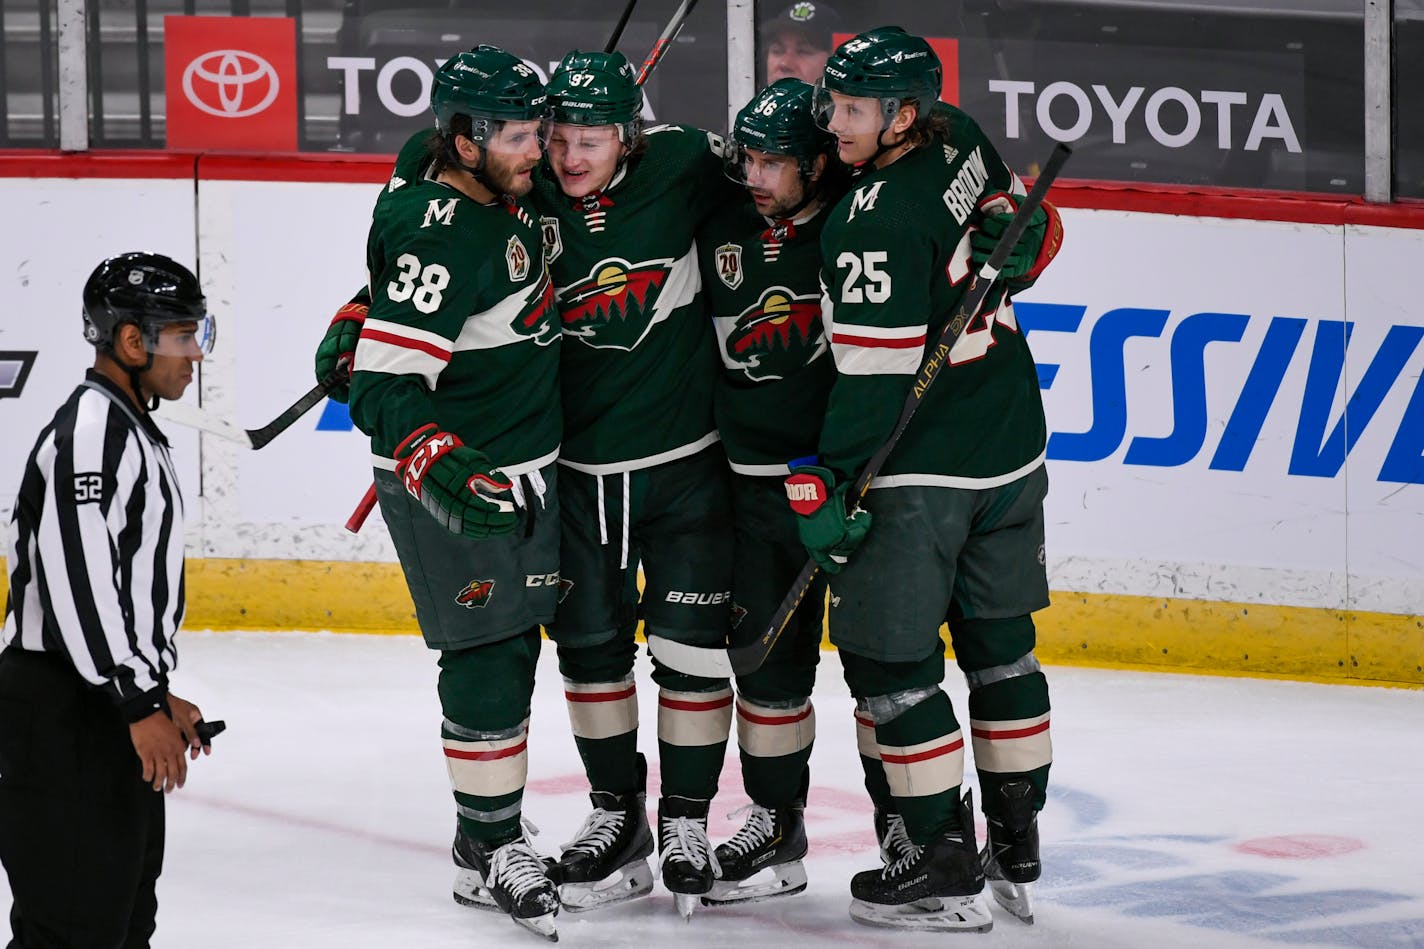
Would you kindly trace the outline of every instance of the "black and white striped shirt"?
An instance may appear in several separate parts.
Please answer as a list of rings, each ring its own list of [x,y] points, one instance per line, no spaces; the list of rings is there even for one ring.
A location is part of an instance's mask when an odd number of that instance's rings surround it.
[[[161,707],[167,693],[167,676],[177,663],[174,638],[185,611],[183,504],[165,437],[112,381],[92,370],[40,434],[27,462],[8,535],[9,594],[2,638],[7,647],[66,654],[84,679],[105,689],[132,723]]]

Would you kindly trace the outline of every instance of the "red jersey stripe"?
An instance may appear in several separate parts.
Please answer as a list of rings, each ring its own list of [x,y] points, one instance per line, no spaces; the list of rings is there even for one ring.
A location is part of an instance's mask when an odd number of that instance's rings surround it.
[[[362,330],[359,338],[372,340],[408,349],[421,351],[449,363],[451,357],[451,352],[432,344],[400,336],[375,329],[367,328]]]
[[[885,348],[902,349],[923,347],[927,336],[923,334],[910,338],[894,338],[886,339],[853,335],[836,332],[832,334],[831,343],[845,345],[853,345],[868,348]]]
[[[1025,728],[996,730],[976,728],[971,729],[972,737],[990,740],[1004,740],[1028,737],[1043,733],[1049,729],[1049,720]]]
[[[514,756],[523,753],[527,747],[527,739],[509,748],[490,751],[468,751],[446,747],[443,751],[447,757],[464,760],[479,761],[491,761]]]
[[[888,764],[907,764],[936,758],[962,749],[964,744],[962,737],[951,743],[921,752],[904,755],[888,754],[881,750],[881,760]]]
[[[812,715],[812,707],[808,706],[797,713],[779,716],[760,715],[747,711],[745,707],[739,704],[737,708],[737,714],[743,719],[756,725],[785,725],[794,724],[804,720]]]
[[[634,697],[636,693],[636,686],[632,685],[620,690],[611,692],[576,692],[566,690],[565,695],[567,700],[571,702],[596,703],[620,701]]]

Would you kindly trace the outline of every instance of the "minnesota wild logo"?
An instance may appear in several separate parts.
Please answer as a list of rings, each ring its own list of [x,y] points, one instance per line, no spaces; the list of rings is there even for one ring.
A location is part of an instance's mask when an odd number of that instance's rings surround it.
[[[723,351],[724,362],[730,367],[740,368],[750,380],[760,381],[784,378],[822,355],[826,349],[818,296],[814,294],[797,295],[787,288],[778,286],[767,289],[756,303],[731,320],[719,320],[719,336],[725,332]]]
[[[675,261],[663,259],[634,264],[619,258],[610,258],[595,264],[586,277],[560,290],[557,295],[564,334],[595,348],[633,349],[639,344],[654,323],[663,318],[656,304]]]
[[[560,332],[555,316],[553,284],[546,268],[539,280],[533,284],[525,297],[526,303],[512,324],[512,328],[519,336],[531,337],[537,345],[546,346],[559,339]]]

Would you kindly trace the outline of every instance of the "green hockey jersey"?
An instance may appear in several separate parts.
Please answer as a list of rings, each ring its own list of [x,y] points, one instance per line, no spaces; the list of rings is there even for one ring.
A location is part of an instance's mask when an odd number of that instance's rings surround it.
[[[829,209],[824,206],[789,222],[773,222],[759,214],[743,192],[741,199],[721,206],[698,236],[702,280],[713,320],[722,368],[714,394],[715,421],[733,470],[745,475],[787,475],[787,461],[815,454],[834,371],[821,320],[820,237]]]
[[[892,432],[924,358],[959,303],[972,278],[969,236],[979,199],[994,190],[1024,195],[1023,183],[1009,170],[976,123],[960,110],[941,104],[949,123],[948,135],[911,151],[883,169],[870,169],[830,213],[822,237],[825,322],[837,370],[821,440],[821,460],[844,479],[854,478]],[[996,285],[966,327],[873,486],[920,484],[980,488],[1013,481],[1043,462],[1046,428],[1036,367],[1003,288]]]
[[[353,421],[372,438],[373,453],[388,458],[401,440],[429,421],[485,454],[508,474],[519,474],[553,461],[559,447],[562,427],[558,372],[560,341],[551,281],[545,264],[538,218],[524,200],[499,200],[486,206],[428,176],[429,164],[421,152],[423,132],[403,147],[391,179],[376,202],[366,248],[372,300],[355,357],[350,404]]]
[[[712,391],[717,371],[715,345],[702,294],[694,241],[695,229],[732,187],[722,174],[720,141],[696,128],[672,125],[648,129],[646,149],[630,158],[605,191],[577,199],[566,197],[547,168],[536,174],[535,202],[541,214],[545,251],[553,276],[564,342],[560,367],[566,427],[560,461],[596,475],[633,470],[692,454],[717,440],[712,417]]]

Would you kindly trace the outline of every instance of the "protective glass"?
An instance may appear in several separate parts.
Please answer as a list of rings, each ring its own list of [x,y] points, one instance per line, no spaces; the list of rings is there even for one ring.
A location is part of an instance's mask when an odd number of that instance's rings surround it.
[[[480,144],[490,153],[512,157],[529,155],[544,148],[548,142],[550,123],[546,120],[527,120],[517,121],[512,120],[503,122],[496,132]]]
[[[619,129],[616,125],[583,126],[564,123],[553,123],[547,141],[548,149],[572,160],[593,162],[617,155],[622,146]]]
[[[156,332],[152,331],[143,334],[146,351],[156,355],[196,358],[210,354],[215,344],[216,334],[216,319],[210,314],[198,321],[170,323],[158,327]]]
[[[770,194],[777,199],[785,199],[791,197],[799,178],[798,160],[794,157],[739,147],[739,168],[742,183],[747,186]]]
[[[854,97],[831,91],[819,82],[816,87],[813,109],[816,123],[821,127],[841,136],[855,136],[875,134],[888,127],[889,121],[899,110],[900,100],[893,98],[874,98]]]

